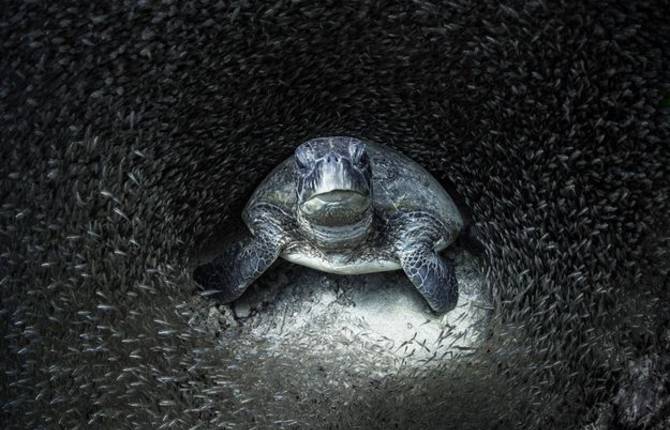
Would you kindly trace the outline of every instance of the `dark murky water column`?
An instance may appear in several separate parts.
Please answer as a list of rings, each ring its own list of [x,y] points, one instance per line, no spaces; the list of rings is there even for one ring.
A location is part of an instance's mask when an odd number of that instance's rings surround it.
[[[663,2],[566,2],[339,2],[128,2],[109,5],[10,3],[0,13],[0,388],[2,420],[7,428],[63,427],[162,428],[339,427],[352,428],[578,428],[592,424],[664,428],[668,346],[668,223],[670,184],[667,113],[661,107],[667,92],[670,29]],[[225,311],[198,300],[190,275],[194,251],[205,239],[233,227],[242,206],[258,182],[307,137],[338,133],[358,134],[406,152],[459,194],[470,214],[473,235],[481,242],[481,288],[490,293],[494,310],[487,337],[477,342],[477,360],[454,360],[446,367],[420,366],[410,357],[403,374],[389,372],[396,364],[383,347],[389,342],[335,335],[338,314],[350,321],[385,301],[360,305],[354,284],[313,285],[319,292],[291,295],[308,284],[308,272],[286,273],[278,304],[293,297],[314,310],[287,341],[271,337],[282,308],[266,308],[272,321],[251,314],[236,341],[225,339],[202,318],[226,322]],[[317,314],[334,318],[320,346],[348,342],[349,349],[323,363],[318,360]],[[404,337],[405,332],[377,312],[364,315],[394,342]],[[375,350],[384,372],[371,372]],[[323,312],[334,296],[336,313]],[[410,319],[416,331],[429,329]]]

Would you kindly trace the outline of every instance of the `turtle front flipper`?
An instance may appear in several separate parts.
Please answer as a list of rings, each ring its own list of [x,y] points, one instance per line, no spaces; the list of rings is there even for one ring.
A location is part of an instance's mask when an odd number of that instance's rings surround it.
[[[435,244],[439,240],[441,228],[429,217],[415,214],[407,214],[399,224],[399,233],[395,248],[401,266],[408,277],[435,313],[444,313],[450,311],[456,306],[458,298],[458,284],[453,264],[441,257],[435,249]]]
[[[254,225],[254,236],[250,235],[232,244],[221,254],[211,261],[196,268],[193,274],[194,280],[201,285],[208,295],[215,295],[225,303],[233,301],[240,297],[253,281],[266,271],[279,256],[288,238],[278,223],[276,218],[269,216],[258,220]]]
[[[439,313],[444,313],[453,309],[456,305],[458,297],[458,285],[453,266],[444,259],[426,244],[416,244],[398,254],[402,268],[408,277],[422,295],[434,312]]]

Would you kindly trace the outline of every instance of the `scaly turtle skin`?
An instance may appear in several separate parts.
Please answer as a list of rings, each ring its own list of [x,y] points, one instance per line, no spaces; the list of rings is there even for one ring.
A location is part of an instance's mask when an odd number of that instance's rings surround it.
[[[233,301],[280,256],[289,261],[319,270],[339,274],[356,274],[403,269],[434,312],[441,313],[454,309],[458,297],[458,286],[453,266],[438,254],[451,244],[463,228],[463,220],[454,202],[441,185],[427,171],[403,154],[383,146],[351,137],[336,136],[312,139],[299,146],[293,155],[276,167],[257,188],[241,215],[251,233],[239,242],[232,244],[222,255],[196,269],[194,279],[204,287],[218,292],[225,302]]]

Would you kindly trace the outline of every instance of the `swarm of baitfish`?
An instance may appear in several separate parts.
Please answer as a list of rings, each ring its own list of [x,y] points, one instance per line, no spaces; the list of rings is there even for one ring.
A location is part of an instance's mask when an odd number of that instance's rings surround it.
[[[0,15],[0,394],[4,428],[394,428],[574,428],[601,423],[660,426],[668,387],[653,385],[645,416],[630,415],[645,383],[635,365],[667,357],[670,158],[668,115],[660,106],[667,93],[670,23],[656,2],[606,2],[430,1],[216,2],[184,1],[70,4],[29,2],[6,5]],[[314,389],[310,382],[319,376],[253,345],[245,352],[221,348],[211,334],[188,325],[196,287],[191,280],[192,254],[202,241],[230,227],[256,184],[300,143],[310,137],[345,133],[384,143],[411,156],[458,194],[471,226],[467,236],[480,244],[495,317],[477,361],[436,372],[375,380],[364,386],[347,385],[347,397]],[[355,356],[334,364],[342,384]],[[661,361],[644,369],[666,369]]]

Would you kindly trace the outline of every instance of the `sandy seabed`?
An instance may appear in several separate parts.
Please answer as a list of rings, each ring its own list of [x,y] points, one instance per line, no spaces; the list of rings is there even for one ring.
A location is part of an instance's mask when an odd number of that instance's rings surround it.
[[[312,365],[321,373],[338,374],[337,369],[344,366],[349,370],[348,377],[331,378],[333,383],[346,385],[359,378],[378,378],[410,370],[429,367],[471,354],[482,338],[491,307],[483,287],[483,275],[476,257],[461,249],[452,249],[448,255],[455,260],[459,286],[458,306],[446,315],[433,314],[402,271],[346,276],[325,273],[279,260],[240,299],[231,305],[219,304],[214,298],[195,297],[191,325],[219,337],[221,348],[233,351],[241,363],[253,360],[254,355],[273,356],[286,364],[295,363],[301,370]]]

